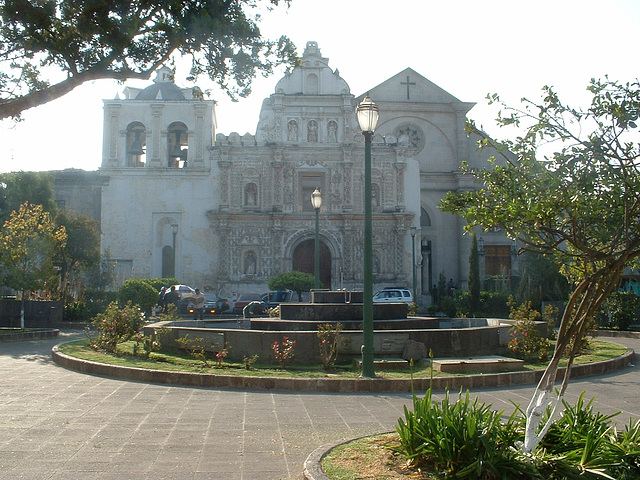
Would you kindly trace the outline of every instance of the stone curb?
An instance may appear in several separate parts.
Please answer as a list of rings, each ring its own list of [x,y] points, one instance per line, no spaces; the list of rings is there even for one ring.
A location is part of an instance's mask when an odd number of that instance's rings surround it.
[[[279,390],[301,392],[346,393],[381,393],[402,392],[425,391],[431,386],[433,390],[442,390],[477,389],[524,384],[533,384],[538,382],[542,375],[543,370],[447,377],[413,379],[413,383],[410,379],[360,378],[345,379],[331,378],[304,378],[258,377],[179,372],[145,369],[112,365],[83,360],[60,353],[57,345],[52,348],[52,358],[54,362],[63,367],[77,372],[125,380],[183,386],[210,388],[224,388],[244,390]],[[630,348],[626,354],[614,359],[585,365],[577,365],[572,368],[572,378],[598,375],[623,368],[634,361],[635,352]],[[560,368],[556,379],[561,379],[566,368]]]
[[[44,329],[42,330],[25,332],[18,334],[0,334],[0,343],[7,342],[12,342],[28,340],[36,340],[52,338],[58,337],[59,333],[59,329]]]

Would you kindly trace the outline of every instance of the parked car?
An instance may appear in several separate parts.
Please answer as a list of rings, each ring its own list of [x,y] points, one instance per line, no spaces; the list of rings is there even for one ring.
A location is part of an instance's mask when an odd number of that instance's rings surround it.
[[[265,304],[267,308],[273,308],[283,303],[291,302],[293,297],[294,292],[290,290],[277,290],[279,291],[274,291],[263,294],[261,298]]]
[[[238,298],[234,304],[233,309],[233,314],[237,315],[242,314],[244,307],[250,303],[254,301],[262,302],[261,295],[256,293],[247,293],[245,294],[241,294]]]
[[[203,310],[203,316],[212,316],[219,312],[218,305],[219,299],[214,292],[204,292],[205,300]],[[193,304],[189,303],[187,311],[188,314],[192,315],[194,312]]]
[[[180,284],[178,285],[171,285],[178,294],[180,299],[187,299],[193,297],[195,294],[195,289],[189,286]]]
[[[187,312],[190,298],[195,295],[195,289],[187,285],[179,284],[175,285],[172,285],[173,289],[178,293],[177,310],[177,314],[186,314]]]
[[[375,293],[373,300],[374,303],[401,303],[403,302],[409,305],[413,305],[413,300],[412,293],[408,289],[400,287],[388,287]]]

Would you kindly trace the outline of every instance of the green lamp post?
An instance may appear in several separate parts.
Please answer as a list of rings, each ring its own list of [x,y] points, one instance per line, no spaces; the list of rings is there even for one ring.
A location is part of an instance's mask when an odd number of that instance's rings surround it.
[[[379,111],[378,107],[367,94],[357,107],[356,112],[357,120],[365,140],[364,191],[364,268],[363,291],[363,334],[362,357],[362,376],[371,378],[375,377],[374,364],[373,317],[373,291],[372,210],[371,161],[371,140],[379,118]]]
[[[319,211],[321,207],[322,203],[321,193],[317,187],[311,195],[311,201],[312,205],[315,210],[315,234],[314,257],[315,263],[314,267],[315,279],[315,288],[316,290],[320,288],[319,246]]]
[[[412,240],[412,287],[413,301],[417,303],[417,298],[416,296],[417,292],[416,269],[416,260],[415,239],[417,231],[417,227],[411,225],[410,232]]]
[[[172,266],[173,272],[172,270],[171,276],[175,277],[176,275],[176,238],[178,231],[178,224],[174,223],[175,224],[171,224],[172,234],[173,239],[172,240]]]

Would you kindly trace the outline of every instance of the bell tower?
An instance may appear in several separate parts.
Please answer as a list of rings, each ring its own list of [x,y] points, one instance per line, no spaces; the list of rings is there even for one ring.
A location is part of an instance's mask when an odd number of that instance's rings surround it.
[[[174,73],[170,68],[162,66],[157,72],[153,84],[143,89],[130,87],[124,89],[124,99],[104,100],[104,124],[102,169],[125,169],[136,168],[159,169],[179,169],[193,167],[205,167],[207,146],[212,146],[216,128],[215,101],[205,100],[198,88],[179,88],[174,82]]]

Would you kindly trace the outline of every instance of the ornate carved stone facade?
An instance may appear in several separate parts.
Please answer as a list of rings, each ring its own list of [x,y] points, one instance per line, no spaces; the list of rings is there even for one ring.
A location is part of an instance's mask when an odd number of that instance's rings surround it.
[[[320,214],[321,278],[325,287],[361,289],[363,272],[364,144],[355,120],[355,108],[362,97],[355,97],[337,71],[332,70],[315,42],[308,42],[300,65],[278,82],[272,95],[263,102],[255,135],[216,134],[215,105],[173,85],[168,71],[161,69],[153,85],[146,89],[126,89],[124,100],[105,100],[103,163],[99,172],[104,184],[102,191],[102,249],[119,262],[122,278],[164,276],[174,271],[182,283],[220,291],[231,297],[233,293],[266,291],[269,278],[293,269],[312,272],[316,214],[309,199],[316,188],[323,194]],[[412,70],[407,69],[368,91],[380,109],[380,121],[373,139],[372,164],[374,287],[412,285],[412,244],[415,239],[418,268],[418,292],[426,295],[440,272],[460,283],[466,278],[469,240],[463,236],[460,218],[440,213],[436,204],[447,191],[474,188],[469,180],[459,175],[461,161],[480,166],[484,159],[472,147],[477,139],[464,134],[465,115],[474,104],[461,102]],[[501,235],[486,234],[486,244],[505,242]],[[411,226],[419,227],[416,239],[411,238]]]

